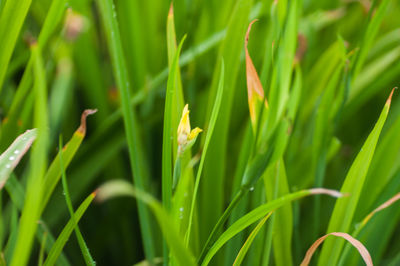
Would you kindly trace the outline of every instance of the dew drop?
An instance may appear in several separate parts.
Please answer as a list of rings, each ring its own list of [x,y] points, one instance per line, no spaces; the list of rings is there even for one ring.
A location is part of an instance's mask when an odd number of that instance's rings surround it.
[[[248,190],[253,191],[254,189],[254,187],[250,187],[250,189]]]
[[[185,211],[184,210],[184,208],[182,207],[178,210],[181,212]]]
[[[10,161],[11,159],[11,161],[15,159],[15,157],[14,156],[10,156],[9,159]]]
[[[15,150],[14,153],[15,154],[19,154],[21,152],[19,150]]]
[[[7,164],[6,167],[7,168],[9,169],[11,166],[10,164]]]

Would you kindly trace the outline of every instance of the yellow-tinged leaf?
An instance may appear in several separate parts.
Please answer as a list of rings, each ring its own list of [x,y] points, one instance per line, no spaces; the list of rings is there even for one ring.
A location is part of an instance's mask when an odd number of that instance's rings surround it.
[[[246,65],[246,76],[247,80],[248,98],[249,108],[251,120],[254,128],[258,120],[257,113],[259,110],[260,105],[264,102],[266,108],[268,108],[268,103],[264,96],[264,91],[261,84],[259,77],[253,63],[248,51],[248,43],[250,31],[253,23],[258,20],[253,20],[249,25],[246,35],[245,40]]]
[[[189,114],[188,104],[186,104],[183,110],[182,115],[180,122],[178,126],[177,134],[178,144],[178,155],[182,155],[186,150],[192,146],[195,142],[199,133],[203,130],[197,127],[192,130],[191,129],[190,123]]]

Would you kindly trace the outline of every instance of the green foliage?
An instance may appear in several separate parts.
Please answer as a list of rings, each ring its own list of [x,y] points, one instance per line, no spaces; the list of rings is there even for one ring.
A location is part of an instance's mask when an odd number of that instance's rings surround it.
[[[349,1],[333,0],[212,0],[208,1],[108,0],[0,0],[0,265],[102,265],[276,265],[281,266],[300,265],[309,249],[315,252],[319,241],[332,233],[352,240],[365,253],[364,245],[376,265],[399,265],[400,179],[400,104],[396,91],[388,98],[390,90],[398,85],[400,73],[400,2],[391,0]],[[357,250],[340,238],[329,236],[310,262],[319,265],[356,265],[362,262]],[[248,36],[246,30],[254,19],[258,19]],[[58,145],[60,135],[66,137],[64,148]],[[341,197],[337,200],[317,194]],[[87,115],[96,114],[86,121]]]

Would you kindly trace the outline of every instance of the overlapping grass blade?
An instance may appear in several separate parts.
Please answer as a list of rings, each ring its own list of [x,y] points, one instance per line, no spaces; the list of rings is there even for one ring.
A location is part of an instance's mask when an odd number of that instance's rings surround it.
[[[329,190],[325,189],[315,188],[316,189],[303,190],[286,195],[264,204],[258,207],[245,215],[238,220],[227,229],[218,239],[210,249],[205,256],[204,260],[200,261],[200,265],[208,265],[211,260],[221,247],[234,236],[258,220],[264,217],[268,213],[277,209],[293,201],[309,195],[324,194],[330,195],[336,197],[341,197],[342,195],[336,191]]]
[[[235,260],[233,265],[236,266],[237,264],[237,266],[241,265],[250,247],[260,230],[272,213],[269,213],[261,220],[253,230],[249,236],[240,250]]]
[[[71,218],[65,226],[60,234],[57,239],[49,253],[44,263],[44,266],[51,266],[55,264],[71,234],[79,221],[95,197],[97,193],[91,193],[82,203],[74,214],[74,219]]]
[[[62,173],[62,183],[65,197],[68,208],[69,211],[71,216],[71,220],[75,226],[74,231],[75,229],[76,236],[82,253],[85,261],[86,265],[90,266],[89,265],[93,266],[96,264],[95,263],[90,253],[86,243],[83,238],[82,234],[80,230],[77,222],[75,216],[71,200],[67,182],[62,153],[62,146],[63,148],[61,136],[60,137],[59,146],[59,150],[60,166]]]

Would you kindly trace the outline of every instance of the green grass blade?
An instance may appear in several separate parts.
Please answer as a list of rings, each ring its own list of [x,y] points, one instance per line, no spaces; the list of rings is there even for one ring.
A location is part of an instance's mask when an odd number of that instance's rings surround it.
[[[370,10],[370,12],[374,12],[373,16],[368,25],[361,44],[360,46],[360,50],[355,60],[353,73],[353,77],[356,78],[358,75],[372,46],[374,40],[378,32],[380,26],[384,18],[389,4],[392,0],[382,0],[377,10]],[[374,5],[375,3],[378,1],[374,1]]]
[[[353,163],[346,177],[341,189],[341,193],[350,193],[350,197],[339,199],[335,205],[329,224],[327,232],[345,232],[349,231],[364,183],[380,134],[387,117],[389,111],[393,90],[387,101],[375,126],[371,132]],[[342,240],[337,239],[333,240],[327,240],[324,245],[319,260],[319,265],[336,265],[338,261],[340,253],[344,244]]]
[[[214,69],[213,78],[208,98],[207,118],[211,117],[213,107],[213,103],[218,91],[218,82],[220,75],[220,67],[222,58],[224,59],[225,67],[225,76],[223,98],[221,106],[221,111],[218,117],[215,128],[215,132],[210,142],[209,156],[207,156],[204,167],[204,174],[201,189],[209,193],[201,193],[199,198],[200,206],[199,211],[202,216],[203,222],[200,229],[201,235],[201,243],[207,239],[207,235],[212,229],[223,211],[223,207],[225,174],[227,159],[227,153],[228,139],[231,135],[229,131],[229,126],[231,119],[231,114],[236,86],[236,82],[239,70],[240,58],[243,48],[243,40],[247,26],[247,22],[253,2],[252,0],[238,0],[235,4],[230,17],[225,39],[221,44],[218,54],[217,63]]]
[[[168,211],[171,207],[172,191],[172,159],[173,149],[172,151],[173,143],[173,136],[177,135],[172,132],[177,130],[177,127],[172,129],[172,121],[175,111],[173,107],[173,101],[177,94],[176,89],[176,83],[178,76],[178,64],[180,51],[183,45],[184,39],[182,39],[177,51],[174,56],[173,62],[171,66],[171,71],[168,79],[166,95],[164,115],[163,141],[162,164],[162,180],[163,204]]]
[[[77,224],[95,197],[96,195],[95,193],[91,193],[82,203],[74,214],[74,220],[71,218],[65,226],[60,234],[57,239],[49,253],[44,263],[44,266],[50,266],[55,265],[56,262],[62,251],[62,250],[69,238]]]
[[[81,123],[78,129],[74,133],[72,137],[69,141],[64,147],[61,152],[63,157],[65,168],[69,165],[80,146],[86,134],[86,120],[88,115],[94,114],[98,110],[87,109],[82,113],[81,118]],[[62,174],[62,170],[60,166],[60,154],[57,154],[56,158],[53,161],[48,169],[46,174],[44,178],[43,191],[43,196],[41,210],[44,210],[57,184],[60,179]]]
[[[268,213],[277,209],[293,201],[309,195],[320,194],[326,194],[337,197],[342,195],[336,191],[334,191],[323,189],[316,189],[304,190],[289,194],[286,195],[264,204],[258,207],[245,215],[238,220],[233,224],[221,235],[208,252],[201,264],[203,266],[208,265],[210,261],[220,248],[228,241],[234,236],[258,220],[264,217]]]
[[[83,238],[82,234],[80,230],[77,222],[75,216],[71,200],[67,182],[62,153],[62,148],[63,148],[61,135],[60,138],[59,143],[59,147],[60,167],[62,171],[62,183],[66,201],[68,209],[70,213],[72,222],[74,223],[75,227],[75,231],[81,251],[83,255],[86,265],[90,265],[94,266],[96,264],[95,263],[90,253],[86,243]]]
[[[4,123],[2,132],[0,145],[3,147],[6,141],[7,141],[18,132],[18,119],[24,109],[29,109],[28,112],[30,112],[29,105],[26,104],[26,99],[32,84],[33,80],[32,68],[33,64],[33,56],[31,54],[23,75],[7,116],[7,123]],[[66,7],[66,0],[54,0],[49,10],[37,41],[38,46],[43,50],[48,42],[51,36],[59,25]],[[8,1],[16,4],[19,1]],[[13,21],[17,18],[13,17]],[[0,92],[1,90],[1,85],[0,86]]]
[[[108,45],[112,63],[114,75],[120,95],[125,129],[129,152],[130,162],[135,185],[141,190],[145,190],[147,179],[146,167],[144,163],[143,151],[141,147],[141,143],[138,130],[138,123],[134,111],[130,106],[130,85],[127,75],[125,59],[123,54],[121,42],[114,5],[112,0],[98,0],[97,2],[99,7]],[[147,259],[151,260],[155,257],[154,250],[155,246],[154,239],[152,235],[150,214],[143,203],[138,202],[139,213],[141,229],[143,236],[144,247]]]
[[[36,79],[34,84],[35,102],[34,123],[38,130],[38,135],[36,141],[33,146],[32,152],[31,169],[28,179],[25,201],[19,225],[18,237],[11,264],[13,266],[25,265],[28,261],[34,236],[37,228],[37,221],[40,217],[40,206],[42,198],[42,185],[43,179],[47,165],[48,126],[47,96],[46,79],[40,50],[38,46],[34,44],[32,51],[34,58],[34,65],[33,67]]]
[[[162,199],[163,205],[168,212],[171,208],[173,182],[172,177],[172,169],[173,147],[175,150],[177,146],[176,141],[176,135],[177,127],[176,109],[174,108],[176,103],[176,98],[179,93],[179,87],[177,86],[179,75],[179,67],[178,65],[180,52],[185,38],[185,36],[181,41],[177,50],[174,54],[173,60],[167,84],[165,104],[164,117],[163,137],[162,158]],[[167,265],[168,262],[168,253],[166,249],[166,245],[164,245],[164,260]],[[176,125],[174,128],[173,125]]]
[[[292,244],[293,220],[293,213],[291,204],[283,206],[273,214],[273,222],[268,226],[273,226],[272,233],[273,248],[275,263],[277,265],[288,266],[293,265],[292,250],[291,248]],[[264,175],[264,185],[268,201],[272,201],[278,197],[284,196],[290,192],[284,163],[283,159],[279,159],[276,163],[268,167]]]
[[[24,155],[29,149],[33,142],[36,138],[37,134],[37,130],[33,128],[32,130],[28,130],[23,134],[17,137],[14,142],[10,145],[8,149],[1,154],[0,159],[0,190],[3,188],[9,177],[12,172],[18,164]]]
[[[196,177],[193,195],[192,197],[189,218],[188,227],[186,237],[186,246],[189,246],[191,237],[191,233],[193,224],[193,220],[197,195],[200,184],[200,180],[209,145],[213,134],[217,119],[219,116],[222,100],[224,88],[224,82],[225,74],[224,61],[222,61],[218,86],[217,95],[214,104],[208,127],[205,141],[201,158],[200,163]]]
[[[121,180],[112,180],[102,185],[98,190],[98,200],[102,202],[111,198],[119,196],[130,196],[135,197],[148,205],[154,214],[161,228],[163,234],[174,257],[179,265],[186,265],[190,266],[195,265],[195,260],[189,249],[185,247],[183,240],[180,236],[174,222],[172,220],[167,212],[157,200],[150,195],[135,188],[128,182]]]
[[[233,265],[236,266],[236,265],[239,266],[241,265],[249,249],[255,238],[265,223],[272,213],[270,212],[261,220],[253,230],[247,239],[245,243],[240,250],[235,260]]]
[[[0,22],[0,40],[2,40],[0,44],[0,92],[2,91],[4,79],[6,74],[8,65],[21,29],[24,21],[27,15],[27,13],[31,4],[31,0],[16,0],[14,1],[6,1],[5,5],[1,13]]]

